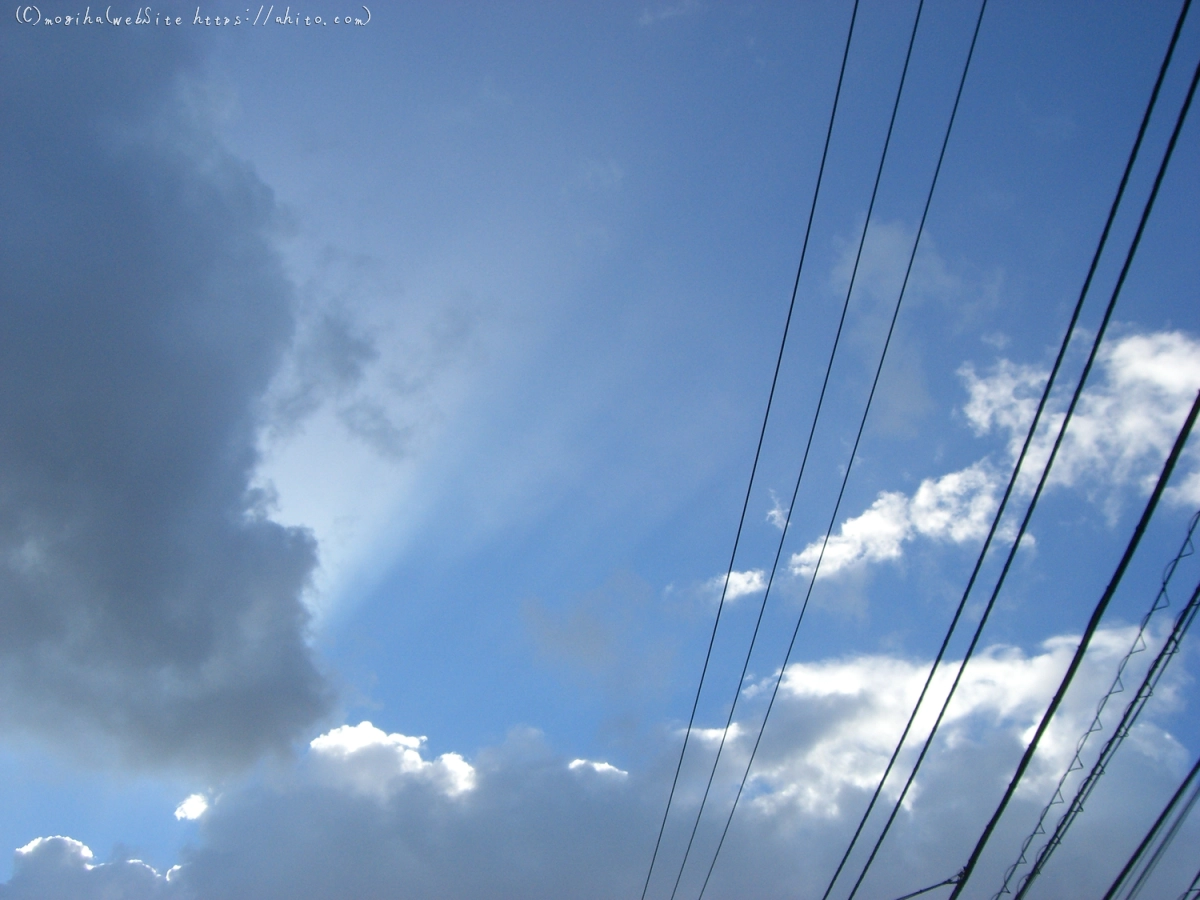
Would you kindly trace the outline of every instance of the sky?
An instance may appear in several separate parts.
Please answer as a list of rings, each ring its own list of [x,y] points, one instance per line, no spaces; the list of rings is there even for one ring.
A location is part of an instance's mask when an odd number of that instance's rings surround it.
[[[850,2],[344,5],[96,7],[55,2],[17,8],[1,27],[0,223],[0,898],[640,897],[698,898],[776,682],[780,687],[704,897],[820,897],[867,806],[961,598],[1078,297],[1179,11],[1176,3],[989,3],[862,438],[850,457],[914,241],[979,8],[973,3],[924,3],[874,204],[871,193],[918,5],[861,0],[802,270],[796,279],[852,7]],[[1131,535],[1200,385],[1200,122],[1185,125],[1069,429],[954,701],[857,897],[887,899],[948,879],[962,867],[1003,792]],[[1200,503],[1200,438],[1190,440],[1074,681],[963,895],[991,898],[1061,776],[1128,650],[1138,648],[1081,759],[1089,767],[1200,576],[1200,559],[1185,555],[1168,585],[1169,606],[1137,631]],[[1099,897],[1200,754],[1194,641],[1186,641],[1030,897]],[[962,661],[1099,326],[1200,53],[1200,19],[1186,22],[1055,391],[945,660]],[[1151,896],[1178,897],[1197,872],[1200,822],[1188,819],[1146,883]],[[892,778],[831,898],[844,899],[903,782]],[[790,502],[846,296],[846,316],[796,500]],[[744,679],[739,679],[778,546],[783,547]],[[682,858],[722,737],[724,744],[686,866]],[[771,384],[795,282],[796,300],[773,394]],[[930,696],[946,697],[954,667],[938,669]],[[920,748],[910,740],[897,762],[906,775]],[[913,728],[927,735],[937,707],[925,706]],[[671,794],[694,700],[695,722]]]

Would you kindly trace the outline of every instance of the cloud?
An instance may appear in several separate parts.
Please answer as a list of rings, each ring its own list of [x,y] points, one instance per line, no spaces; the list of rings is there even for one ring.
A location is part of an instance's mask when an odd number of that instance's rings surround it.
[[[1114,513],[1122,489],[1132,486],[1149,492],[1200,385],[1200,343],[1178,331],[1128,336],[1105,347],[1098,357],[1098,379],[1083,394],[1047,484],[1060,488],[1082,486]],[[985,458],[964,469],[924,481],[911,497],[899,492],[881,492],[868,510],[843,522],[827,543],[818,577],[830,577],[842,571],[902,558],[904,543],[920,537],[944,543],[964,544],[983,541],[1008,475]],[[960,368],[969,398],[962,411],[978,436],[998,431],[1006,436],[1008,464],[1015,462],[1048,375],[1043,370],[1002,359],[982,378],[970,365]],[[1051,407],[1030,449],[1017,486],[1018,494],[1031,494],[1065,413]],[[1193,448],[1189,456],[1192,470],[1177,475],[1171,498],[1190,505],[1200,504],[1200,454]],[[818,539],[789,558],[792,574],[810,577],[822,550]]]
[[[791,664],[785,672],[780,691],[789,701],[782,708],[791,742],[768,751],[755,777],[769,788],[755,801],[771,808],[792,802],[811,815],[837,816],[846,797],[875,787],[929,672],[929,664],[880,655]],[[1030,737],[1079,640],[1073,636],[1057,636],[1044,641],[1038,653],[1027,655],[1013,647],[993,646],[976,655],[968,667],[941,726],[938,753],[944,758],[971,751],[980,741],[981,729],[996,730],[1013,749],[1023,745]],[[1109,683],[1113,668],[1132,643],[1137,629],[1126,627],[1098,630],[1078,678],[1079,684],[1041,742],[1035,765],[1021,787],[1035,802],[1068,764],[1078,738],[1090,722],[1100,687]],[[914,728],[914,735],[927,735],[960,663],[952,660],[940,667]],[[1147,725],[1154,733],[1149,742],[1179,758],[1187,756],[1177,742],[1166,733]],[[773,678],[750,688],[750,697],[768,691]],[[915,759],[915,745],[900,760],[905,773]],[[888,781],[893,802],[903,782]],[[918,794],[926,782],[928,773],[917,780]],[[1129,668],[1126,683],[1141,676]],[[1143,665],[1152,653],[1138,658]]]
[[[1114,503],[1112,489],[1134,484],[1148,493],[1200,387],[1200,342],[1180,331],[1130,335],[1103,345],[1097,358],[1098,372],[1082,395],[1048,482],[1063,487],[1080,485]],[[1015,459],[1036,406],[1036,398],[1048,374],[1002,360],[990,375],[980,378],[969,365],[960,370],[971,398],[963,410],[976,433],[1007,432],[1009,455]],[[1053,409],[1035,438],[1022,472],[1024,489],[1029,492],[1050,452],[1063,412]],[[1190,504],[1200,502],[1195,469],[1181,474],[1185,488],[1176,490],[1175,499]],[[1191,464],[1196,467],[1197,452],[1192,449]]]
[[[207,811],[209,805],[206,797],[202,794],[192,794],[179,804],[174,813],[176,820],[197,820]]]
[[[601,775],[625,777],[629,775],[628,771],[620,769],[607,762],[599,761],[592,761],[580,758],[571,761],[567,767],[571,770],[585,770],[589,769]]]
[[[15,852],[13,875],[8,883],[0,886],[0,898],[7,900],[44,900],[69,897],[73,900],[112,900],[116,898],[132,900],[178,896],[168,878],[173,872],[165,876],[139,860],[126,860],[110,863],[95,863],[92,851],[84,844],[68,837],[54,836],[36,839]]]
[[[765,571],[760,569],[755,569],[742,572],[732,570],[728,575],[728,580],[726,584],[726,575],[717,575],[705,582],[705,589],[719,598],[724,587],[725,601],[732,601],[745,596],[763,591],[766,586]]]
[[[767,512],[766,520],[774,527],[782,531],[787,524],[790,509],[783,507],[779,499],[772,490],[770,493],[772,500],[772,508]]]
[[[427,739],[423,737],[410,737],[399,733],[387,734],[366,720],[356,726],[345,725],[317,737],[310,742],[313,757],[321,773],[333,783],[346,786],[359,793],[380,798],[386,797],[407,779],[419,779],[435,785],[447,796],[457,796],[470,791],[476,786],[475,769],[457,753],[446,753],[431,761],[422,758],[419,749]]]
[[[820,557],[821,567],[817,577],[829,577],[843,570],[869,563],[900,559],[904,542],[920,536],[939,541],[959,544],[983,540],[997,504],[998,477],[985,463],[977,463],[966,469],[923,481],[911,498],[899,492],[882,492],[866,512],[843,522],[837,534],[831,536],[821,557],[821,541],[815,541],[790,558],[789,565],[793,575],[811,576]]]
[[[700,3],[696,0],[683,0],[674,4],[661,5],[653,9],[646,7],[639,16],[639,24],[645,27],[653,25],[659,22],[692,14],[700,10]]]
[[[0,194],[0,216],[13,227],[0,248],[0,382],[0,612],[6,624],[0,643],[0,719],[6,727],[48,736],[58,748],[102,761],[109,750],[138,765],[182,765],[217,768],[246,764],[268,750],[285,752],[295,737],[330,711],[332,692],[307,643],[309,617],[302,599],[317,562],[317,546],[305,529],[284,527],[266,518],[264,494],[251,488],[262,397],[292,337],[294,292],[274,248],[279,216],[270,189],[216,141],[203,94],[190,78],[195,56],[182,37],[131,47],[123,34],[80,51],[69,33],[31,35],[29,28],[8,38],[2,66],[5,134],[0,153],[11,187]],[[103,105],[79,85],[140,85],[140,89],[106,91]]]
[[[557,755],[535,731],[517,730],[503,744],[474,753],[472,788],[455,793],[435,774],[439,763],[419,756],[424,741],[361,724],[334,729],[312,742],[307,758],[291,774],[229,793],[205,815],[202,838],[168,879],[138,864],[96,865],[83,844],[62,837],[36,841],[19,851],[12,881],[0,887],[0,898],[84,897],[306,898],[391,895],[401,886],[409,898],[625,897],[641,887],[678,751],[679,734],[672,728],[642,763],[623,770],[610,763]],[[710,887],[713,897],[793,897],[795,884],[820,882],[830,875],[929,670],[929,661],[864,655],[789,665],[751,781]],[[890,895],[939,880],[962,864],[1078,640],[1060,635],[1027,654],[1009,647],[989,647],[973,661],[882,858],[871,895]],[[1153,719],[1163,708],[1152,704],[1044,877],[1048,896],[1091,896],[1108,882],[1136,838],[1134,823],[1150,819],[1186,768],[1188,753]],[[1100,689],[1134,636],[1134,628],[1100,629],[1077,681],[1052,728],[978,875],[981,889],[993,886],[1089,721]],[[748,687],[744,716],[731,730],[710,801],[713,819],[704,821],[694,850],[701,865],[710,853],[755,735],[769,683]],[[680,785],[652,889],[670,883],[722,728],[701,727]],[[916,728],[924,734],[953,674],[953,662],[936,677],[929,706]],[[1189,879],[1194,861],[1166,858],[1163,875]],[[1152,654],[1138,654],[1127,675],[1135,679]],[[701,873],[688,869],[684,888],[693,893]],[[102,894],[101,884],[119,881],[125,893]],[[1167,680],[1176,684],[1186,675],[1172,670]]]

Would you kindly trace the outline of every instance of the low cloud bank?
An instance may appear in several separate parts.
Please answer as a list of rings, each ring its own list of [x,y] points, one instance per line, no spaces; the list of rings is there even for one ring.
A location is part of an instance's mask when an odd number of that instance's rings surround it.
[[[3,900],[61,897],[182,898],[332,898],[397,895],[413,898],[608,898],[639,893],[671,778],[679,734],[664,728],[657,758],[641,767],[560,756],[536,730],[516,729],[501,746],[481,750],[472,757],[423,754],[425,741],[362,723],[321,734],[288,777],[221,795],[201,818],[202,841],[167,875],[126,860],[98,865],[80,842],[60,837],[39,839],[18,851],[13,879],[0,887]],[[795,897],[797,885],[824,886],[881,771],[929,664],[877,654],[790,665],[750,782],[706,897]],[[1073,649],[1075,637],[1049,639],[1033,654],[992,646],[972,663],[926,765],[865,887],[872,896],[901,893],[947,877],[964,861]],[[1138,726],[1044,877],[1047,896],[1088,897],[1103,889],[1188,765],[1189,753],[1151,718]],[[1097,688],[1071,694],[978,872],[979,890],[993,889],[1094,712]],[[758,727],[767,684],[748,687],[744,717],[733,729],[681,889],[695,896]],[[706,728],[693,744],[651,886],[653,897],[670,890],[720,729]],[[1098,631],[1079,683],[1102,685],[1134,636],[1128,627]],[[1165,856],[1157,876],[1167,889],[1185,886],[1195,862],[1185,853]],[[948,668],[934,682],[933,699],[940,702],[953,672]],[[1183,676],[1176,672],[1160,689],[1167,701]],[[916,723],[924,734],[935,706]],[[1188,847],[1195,828],[1176,843]]]

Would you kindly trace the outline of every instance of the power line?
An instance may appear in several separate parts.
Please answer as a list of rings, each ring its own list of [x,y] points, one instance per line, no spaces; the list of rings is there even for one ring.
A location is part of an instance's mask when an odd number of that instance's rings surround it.
[[[1111,885],[1101,900],[1112,900],[1116,893],[1127,879],[1158,833],[1200,770],[1200,758],[1198,758],[1190,771],[1166,805],[1152,826]]]
[[[1164,153],[1153,185],[1100,324],[1047,460],[997,580],[947,695],[901,792],[849,896],[854,897],[889,831],[931,745],[989,618],[1046,483],[1105,334],[1152,209],[1192,99],[1196,82],[1193,78],[1192,87],[1179,113],[1172,136]],[[1022,451],[1022,458],[1035,432],[1031,428]],[[1011,489],[1020,466],[1018,462],[1006,493]],[[1039,405],[1039,414],[1049,394],[1046,390]],[[1060,363],[1066,348],[1065,342],[1055,366]],[[962,891],[960,883],[955,889],[954,898]],[[982,561],[982,555],[976,565],[976,572]],[[1089,280],[1094,268],[1089,273]]]
[[[1084,748],[1093,734],[1104,729],[1100,717],[1112,698],[1124,690],[1123,675],[1134,655],[1146,650],[1146,631],[1155,613],[1171,605],[1168,587],[1181,559],[1191,556],[1195,549],[1192,544],[1192,536],[1200,519],[1200,512],[1196,512],[1190,521],[1180,549],[1166,566],[1158,591],[1138,626],[1138,631],[1117,666],[1116,673],[1109,687],[1096,705],[1096,712],[1086,730],[1075,744],[1075,751],[1050,795],[1050,800],[1042,809],[1032,830],[1021,843],[1021,849],[1015,861],[1004,873],[1004,881],[990,900],[1000,900],[1001,896],[1010,893],[1008,887],[1018,869],[1028,861],[1025,855],[1039,834],[1045,834],[1044,823],[1052,808],[1063,802],[1062,789],[1072,773],[1084,768]],[[1025,894],[1023,887],[1019,896]]]
[[[1197,84],[1200,80],[1200,63],[1198,63],[1169,141],[1129,250],[1117,280],[1111,300],[1087,363],[1071,406],[1072,411],[1080,394],[1100,341],[1107,327],[1115,301],[1124,283],[1143,234],[1150,214],[1196,91]],[[964,876],[952,893],[950,900],[956,900],[970,876],[981,852],[1013,792],[1016,786],[1015,781],[1010,785],[992,819],[988,824],[965,868]],[[1018,769],[1016,779],[1022,774],[1048,720],[1061,697],[1056,695],[1055,699]],[[1200,404],[1200,394],[1198,394],[1184,430],[1189,433]],[[1182,450],[1182,444],[1178,443],[1173,452],[1174,457]],[[1089,628],[1098,623],[1098,619],[1094,616]],[[1051,461],[1060,444],[1056,441]],[[1060,431],[1059,441],[1065,431]],[[1073,667],[1068,673],[1073,676]],[[1185,436],[1181,431],[1181,439]],[[1077,666],[1074,660],[1072,666]]]
[[[833,127],[841,91],[850,45],[858,10],[859,0],[855,0],[820,164],[783,332],[745,497],[714,623],[688,723],[662,820],[641,894],[641,900],[645,898],[658,854],[678,782],[689,739],[693,728],[700,697],[711,656],[732,573],[756,474],[798,292],[798,287],[804,264],[817,202],[822,182]],[[827,369],[826,382],[830,376]]]
[[[902,749],[959,622],[1015,486],[1019,471],[1030,446],[1060,369],[1087,296],[1142,143],[1191,1],[1185,0],[1151,94],[1095,251],[1057,355],[1020,452],[1014,464],[1012,473],[956,610],[911,714],[870,800],[842,857],[821,899],[827,900],[851,853],[858,840]],[[908,781],[915,776],[915,768]]]
[[[908,45],[904,68],[900,75],[900,82],[892,109],[892,116],[888,123],[887,136],[884,140],[879,164],[875,174],[875,183],[871,190],[871,198],[866,211],[866,219],[863,225],[863,232],[859,239],[858,249],[850,279],[850,286],[846,291],[846,298],[841,307],[841,315],[838,320],[838,328],[834,335],[833,346],[829,351],[829,357],[821,384],[821,389],[809,429],[809,435],[804,445],[804,451],[792,496],[779,540],[779,545],[776,549],[774,562],[763,594],[754,629],[738,681],[730,708],[713,763],[713,768],[709,770],[707,783],[704,787],[704,791],[688,840],[671,893],[671,900],[675,899],[694,843],[696,839],[696,835],[716,774],[730,729],[746,675],[749,670],[751,657],[758,639],[758,632],[762,625],[763,614],[767,609],[767,601],[770,595],[770,591],[775,581],[775,573],[779,568],[779,561],[792,519],[792,511],[796,506],[796,499],[809,459],[809,453],[812,448],[812,439],[816,435],[817,422],[820,418],[833,368],[834,360],[841,342],[841,333],[846,323],[846,316],[858,271],[858,264],[863,252],[863,246],[866,239],[866,231],[870,226],[871,212],[875,207],[875,199],[880,189],[880,182],[883,171],[883,165],[887,160],[896,113],[900,105],[900,97],[904,89],[905,79],[908,69],[908,61],[911,57],[913,42],[916,38],[918,25],[920,21],[920,12],[924,6],[924,0],[920,0],[917,9],[917,15],[913,22],[913,30]],[[850,52],[850,43],[859,6],[855,1],[850,31],[846,36],[846,47],[842,54],[841,71],[838,78],[838,90],[834,97],[834,114],[841,94],[841,82],[846,70],[846,61]],[[821,159],[822,173],[829,148],[829,139],[833,132],[833,114],[830,114],[829,129],[826,133],[826,143]],[[812,211],[809,213],[809,228],[812,228]],[[808,232],[805,232],[805,245],[808,240]],[[817,199],[814,195],[814,211]]]
[[[955,900],[968,880],[981,854],[1029,764],[1048,726],[1072,681],[1102,617],[1126,570],[1146,529],[1178,459],[1188,439],[1200,409],[1200,391],[1198,394],[1160,475],[1159,479],[1110,582],[1093,611],[1076,651],[1019,764],[1001,800],[985,828],[964,868],[962,877],[952,893],[950,900]]]
[[[1014,899],[1021,900],[1033,882],[1040,874],[1049,858],[1061,843],[1067,831],[1080,813],[1115,753],[1126,738],[1169,664],[1177,652],[1200,607],[1200,582],[1188,602],[1177,616],[1172,629],[1134,696],[1126,708],[1112,735],[1105,744],[1088,774],[1080,784],[1070,804],[1059,820],[1053,833],[1040,850],[1029,873],[1025,877]]]
[[[1162,857],[1173,842],[1178,832],[1190,814],[1200,796],[1200,783],[1193,790],[1183,808],[1158,844],[1153,854],[1126,895],[1126,900],[1136,900],[1145,884],[1160,862]]]
[[[927,893],[940,887],[956,884],[961,876],[961,872],[957,874],[937,883],[903,895],[894,900],[909,900],[914,897]]]
[[[903,299],[905,294],[956,116],[986,5],[983,0],[980,9],[929,189],[880,358],[842,481],[826,535],[782,665],[779,670],[759,731],[700,891],[699,897],[703,897],[726,837],[760,744],[815,583],[829,535],[836,519],[883,367]],[[884,146],[843,309],[843,319],[852,292],[901,97],[924,2],[918,6]],[[774,580],[800,482],[798,478],[764,598],[763,607]],[[710,785],[716,769],[715,761],[709,780]],[[722,749],[728,730],[728,722],[721,743]],[[746,667],[750,663],[747,652]]]
[[[1195,896],[1200,895],[1200,870],[1198,870],[1195,876],[1187,889],[1176,900],[1194,900]]]

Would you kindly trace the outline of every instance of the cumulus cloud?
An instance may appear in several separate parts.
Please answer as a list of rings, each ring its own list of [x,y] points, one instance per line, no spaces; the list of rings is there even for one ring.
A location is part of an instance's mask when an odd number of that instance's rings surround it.
[[[1200,385],[1200,343],[1179,331],[1127,336],[1102,348],[1093,386],[1084,391],[1047,483],[1054,487],[1082,486],[1112,511],[1124,487],[1150,490]],[[828,577],[844,570],[903,557],[903,545],[918,536],[945,543],[964,544],[983,540],[1008,474],[986,457],[964,469],[924,481],[911,497],[899,492],[881,492],[868,510],[842,522],[837,533],[830,535],[817,577]],[[985,377],[968,365],[959,370],[969,394],[963,411],[974,432],[981,436],[997,431],[1005,436],[1008,465],[1016,460],[1048,373],[1001,359]],[[1032,492],[1065,414],[1051,407],[1024,463],[1016,490],[1026,496]],[[1194,505],[1200,502],[1200,456],[1194,448],[1171,493],[1173,500]],[[815,540],[789,558],[791,573],[810,577],[821,554],[822,540]]]
[[[307,642],[308,616],[302,598],[318,559],[310,533],[269,521],[263,493],[251,488],[261,398],[293,334],[293,291],[274,249],[278,215],[270,189],[216,141],[202,93],[188,87],[192,55],[182,34],[143,44],[132,35],[111,35],[80,53],[71,33],[24,31],[7,39],[2,66],[4,135],[0,155],[11,185],[0,196],[0,215],[10,226],[0,252],[0,382],[0,611],[6,624],[0,643],[0,722],[50,737],[63,749],[85,746],[93,761],[105,746],[139,763],[219,767],[247,763],[266,750],[281,750],[330,708],[331,692]],[[138,85],[139,89],[108,91],[100,105],[80,85]]]
[[[1102,346],[1098,359],[1098,375],[1082,395],[1051,474],[1050,484],[1061,486],[1082,485],[1098,493],[1132,483],[1149,492],[1200,386],[1200,342],[1180,331],[1133,334]],[[1036,406],[1036,396],[1047,377],[1046,373],[1002,360],[991,375],[979,377],[969,365],[961,370],[971,398],[963,411],[978,435],[997,430],[1007,435],[1010,456],[1015,458]],[[1054,410],[1036,437],[1023,471],[1024,487],[1029,491],[1048,456],[1064,412]],[[1186,491],[1196,484],[1196,468],[1182,474]],[[1176,499],[1189,503],[1200,502],[1200,493],[1178,493]],[[1191,465],[1196,466],[1196,452],[1192,450]]]
[[[821,561],[819,577],[831,576],[845,569],[869,563],[900,559],[904,542],[920,536],[943,542],[962,543],[983,540],[998,502],[998,477],[986,463],[977,463],[966,469],[923,481],[911,498],[899,492],[883,492],[866,512],[843,522],[837,534],[831,535],[822,553],[822,541],[815,541],[790,558],[791,573],[807,577],[813,574],[819,557]]]
[[[360,724],[334,729],[312,742],[308,759],[290,777],[236,791],[206,813],[204,840],[167,879],[143,867],[97,866],[80,843],[59,837],[33,843],[19,852],[13,880],[0,888],[0,897],[100,896],[100,881],[128,876],[127,900],[155,897],[331,898],[388,895],[401,887],[408,898],[627,896],[639,890],[677,758],[679,733],[670,730],[652,757],[626,772],[607,762],[558,756],[534,731],[517,731],[504,744],[475,753],[472,788],[457,793],[436,776],[438,762],[420,757],[422,740]],[[795,886],[828,878],[902,727],[930,663],[884,655],[868,655],[789,665],[750,783],[710,888],[714,897],[794,897]],[[1033,654],[1006,647],[990,647],[973,661],[883,857],[875,896],[932,883],[961,865],[1072,653],[1076,637],[1049,639]],[[1128,823],[1151,817],[1186,767],[1187,753],[1154,720],[1152,707],[1044,877],[1048,896],[1092,896],[1115,872],[1134,837]],[[997,852],[980,867],[980,884],[991,886],[1042,802],[1095,708],[1096,687],[1071,692],[996,840]],[[768,682],[748,687],[744,718],[732,727],[710,801],[714,815],[698,833],[695,851],[702,861],[711,849],[757,730]],[[653,889],[672,879],[721,728],[698,729],[692,763],[685,767]],[[1077,683],[1100,686],[1132,639],[1133,628],[1098,631]],[[935,679],[929,708],[917,722],[923,735],[948,687],[953,663]],[[1167,858],[1163,874],[1181,879],[1193,861]],[[687,871],[684,888],[692,892],[703,873]],[[1128,675],[1134,678],[1151,654],[1140,654]],[[81,884],[75,892],[53,893],[57,884]]]
[[[792,742],[769,750],[755,776],[768,787],[755,802],[768,808],[792,802],[809,814],[831,817],[838,815],[844,798],[875,787],[929,672],[929,665],[880,654],[789,665],[779,691],[790,700],[782,708]],[[1015,648],[994,645],[975,657],[967,668],[941,726],[938,752],[943,759],[973,752],[984,728],[1015,750],[1030,738],[1079,641],[1075,636],[1056,636],[1044,642],[1037,653],[1028,655]],[[1035,765],[1022,784],[1024,795],[1036,800],[1067,765],[1078,738],[1090,722],[1098,692],[1135,637],[1136,628],[1110,628],[1097,631],[1077,681],[1088,686],[1073,692],[1042,740]],[[923,740],[948,692],[960,662],[950,660],[938,670],[912,732]],[[1154,729],[1150,742],[1178,757],[1187,755],[1168,733]],[[915,758],[916,738],[910,738],[907,756],[900,760],[905,774]],[[892,800],[898,795],[902,781],[893,775],[887,784]],[[748,688],[750,697],[768,690],[774,679]],[[1138,659],[1143,665],[1151,653]]]
[[[142,900],[180,896],[171,883],[172,871],[165,876],[139,860],[127,860],[110,863],[96,863],[89,847],[74,839],[59,835],[35,839],[15,852],[12,879],[0,887],[0,896],[6,900],[45,900],[70,897],[74,900]]]
[[[419,779],[435,785],[447,796],[458,796],[475,788],[476,777],[474,768],[457,753],[446,753],[431,761],[421,758],[420,749],[427,737],[412,737],[397,733],[388,734],[372,725],[368,720],[356,726],[343,725],[310,741],[313,757],[321,774],[334,783],[345,786],[361,794],[384,798],[406,780]]]

